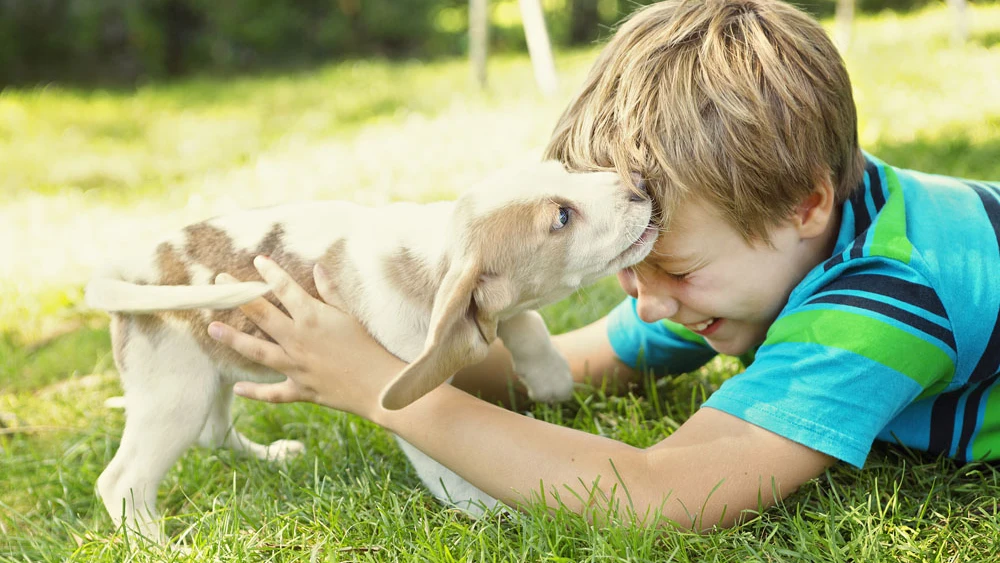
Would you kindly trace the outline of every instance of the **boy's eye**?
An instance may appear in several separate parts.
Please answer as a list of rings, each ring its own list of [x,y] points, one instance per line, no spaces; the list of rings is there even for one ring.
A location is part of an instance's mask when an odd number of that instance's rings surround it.
[[[675,281],[684,281],[690,274],[690,272],[682,273],[675,273],[668,271],[661,267],[656,267],[659,272]]]

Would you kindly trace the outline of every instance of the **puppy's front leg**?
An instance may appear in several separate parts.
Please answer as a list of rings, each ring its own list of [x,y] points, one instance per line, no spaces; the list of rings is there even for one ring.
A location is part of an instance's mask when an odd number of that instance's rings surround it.
[[[497,333],[512,356],[514,372],[526,387],[530,398],[535,401],[548,402],[564,401],[572,396],[573,382],[569,364],[553,345],[547,328],[540,314],[532,309],[518,314],[498,324]]]

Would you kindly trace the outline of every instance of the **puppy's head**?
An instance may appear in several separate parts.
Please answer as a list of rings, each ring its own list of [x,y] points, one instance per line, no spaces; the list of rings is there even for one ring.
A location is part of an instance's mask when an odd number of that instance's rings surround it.
[[[617,174],[609,172],[570,173],[559,162],[549,161],[502,171],[468,190],[457,202],[452,220],[450,266],[436,294],[424,352],[391,382],[380,399],[384,408],[395,409],[404,407],[449,378],[461,368],[483,360],[497,333],[497,323],[525,310],[537,308],[564,298],[578,288],[641,261],[651,250],[657,234],[650,197],[625,185]]]

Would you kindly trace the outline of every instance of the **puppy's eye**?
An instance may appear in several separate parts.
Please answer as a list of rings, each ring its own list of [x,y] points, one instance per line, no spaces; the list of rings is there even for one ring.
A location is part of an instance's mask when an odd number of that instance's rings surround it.
[[[560,207],[555,221],[552,225],[552,230],[559,230],[565,227],[569,223],[572,212],[570,208],[564,207]]]

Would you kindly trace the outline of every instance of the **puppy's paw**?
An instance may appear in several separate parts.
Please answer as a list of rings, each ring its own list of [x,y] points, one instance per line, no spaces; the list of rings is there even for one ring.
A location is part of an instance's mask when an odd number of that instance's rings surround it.
[[[292,459],[304,453],[305,447],[302,442],[295,440],[278,440],[266,446],[266,457],[267,461],[276,462],[281,462]]]
[[[524,365],[518,366],[517,374],[526,387],[530,399],[539,402],[559,402],[568,400],[572,397],[573,389],[573,380],[568,362],[559,354],[553,350],[550,354]]]

